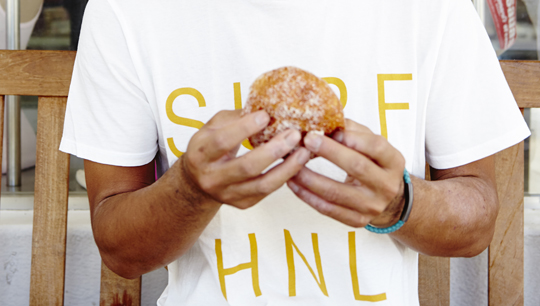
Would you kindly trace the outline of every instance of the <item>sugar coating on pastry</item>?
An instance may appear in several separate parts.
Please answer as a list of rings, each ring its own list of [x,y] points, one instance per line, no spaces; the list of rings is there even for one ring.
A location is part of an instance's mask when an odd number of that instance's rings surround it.
[[[257,147],[266,142],[276,135],[288,129],[296,129],[302,133],[302,137],[311,131],[323,134],[329,135],[338,129],[344,129],[345,125],[343,110],[341,103],[329,85],[325,81],[306,71],[295,67],[284,67],[265,73],[257,78],[251,86],[249,95],[243,110],[243,115],[261,110],[265,110],[269,114],[270,118],[268,126],[258,133],[251,136],[249,140],[253,147]]]

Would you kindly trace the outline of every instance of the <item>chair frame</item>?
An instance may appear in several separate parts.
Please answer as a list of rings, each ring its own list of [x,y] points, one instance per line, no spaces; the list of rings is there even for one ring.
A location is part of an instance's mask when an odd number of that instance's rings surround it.
[[[69,173],[69,155],[58,150],[62,132],[66,104],[75,56],[74,51],[13,51],[1,50],[0,55],[0,113],[4,110],[3,95],[23,95],[38,96],[38,123],[32,255],[30,305],[63,305],[64,289]],[[524,165],[523,142],[496,154],[496,172],[500,209],[494,237],[489,248],[489,306],[523,305],[523,262],[524,235],[523,231]],[[419,256],[419,292],[421,305],[450,305],[450,262],[448,258]],[[540,61],[501,61],[501,66],[520,108],[540,108]],[[141,279],[127,280],[119,277],[102,264],[100,305],[140,305]],[[3,135],[3,125],[0,121],[0,136]]]

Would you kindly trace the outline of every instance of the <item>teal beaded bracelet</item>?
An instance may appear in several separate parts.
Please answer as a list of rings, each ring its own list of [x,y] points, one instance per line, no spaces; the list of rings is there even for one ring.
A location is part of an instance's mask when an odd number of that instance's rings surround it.
[[[402,213],[398,222],[390,227],[382,228],[378,228],[368,224],[365,227],[365,229],[371,232],[379,234],[388,234],[396,231],[401,228],[408,219],[412,209],[413,199],[413,186],[411,182],[409,174],[405,168],[403,177],[405,185],[404,189],[404,194],[405,202]]]

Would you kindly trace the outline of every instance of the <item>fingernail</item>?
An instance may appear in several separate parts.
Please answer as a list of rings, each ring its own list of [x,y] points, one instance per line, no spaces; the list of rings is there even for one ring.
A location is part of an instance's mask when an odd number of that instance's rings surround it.
[[[338,142],[341,143],[343,142],[344,134],[342,131],[339,131],[334,134],[333,139]]]
[[[309,158],[311,153],[307,150],[303,148],[300,148],[299,151],[300,151],[297,155],[297,162],[300,164],[304,164],[308,162]]]
[[[288,185],[291,190],[296,193],[297,191],[298,193],[299,188],[296,184],[291,181],[288,181]]]
[[[285,139],[287,144],[289,147],[293,147],[297,145],[301,137],[300,133],[299,132],[295,130],[291,130]]]
[[[257,114],[255,118],[255,120],[256,124],[263,127],[267,125],[269,120],[269,116],[265,113],[267,112],[262,112],[258,114]]]
[[[319,149],[322,143],[322,139],[321,136],[316,134],[312,132],[309,132],[304,139],[304,143],[307,148],[311,151],[313,152],[317,152]]]

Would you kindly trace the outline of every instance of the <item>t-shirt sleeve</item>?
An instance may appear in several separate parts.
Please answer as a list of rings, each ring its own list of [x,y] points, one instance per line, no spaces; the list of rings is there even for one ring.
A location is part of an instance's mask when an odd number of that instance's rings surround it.
[[[430,91],[426,117],[426,159],[431,166],[438,169],[445,169],[460,166],[484,158],[519,142],[531,134],[516,103],[502,72],[497,58],[487,34],[477,15],[471,2],[467,0],[450,1],[450,12],[441,41]]]
[[[121,20],[107,0],[91,0],[88,5],[85,12],[69,94],[64,125],[64,129],[60,150],[82,158],[101,163],[120,166],[136,166],[146,164],[154,158],[158,150],[158,135],[155,117],[147,100],[131,56]]]

